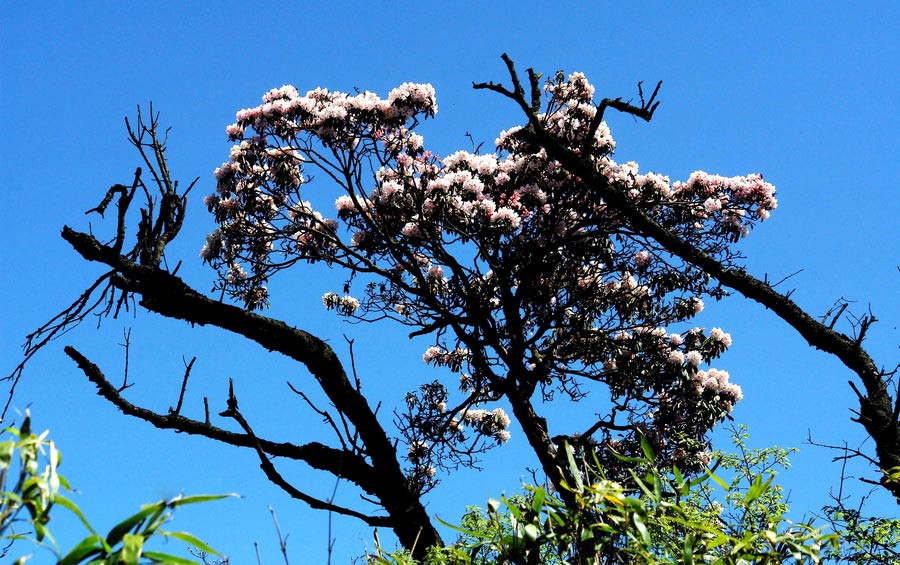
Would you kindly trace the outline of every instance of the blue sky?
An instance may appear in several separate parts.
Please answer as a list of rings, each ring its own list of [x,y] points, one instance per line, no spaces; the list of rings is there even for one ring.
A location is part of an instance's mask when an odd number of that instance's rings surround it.
[[[197,289],[210,289],[214,274],[196,256],[213,222],[200,199],[214,188],[212,170],[228,156],[224,129],[239,108],[257,105],[263,92],[286,83],[305,89],[369,89],[383,94],[403,81],[432,82],[441,111],[422,131],[433,150],[445,154],[470,146],[465,133],[491,143],[499,131],[522,122],[514,107],[496,95],[470,89],[473,81],[506,80],[501,52],[548,75],[558,69],[585,72],[601,96],[634,96],[636,82],[664,80],[660,108],[650,125],[613,115],[610,120],[619,158],[680,179],[697,169],[728,175],[761,172],[779,188],[779,209],[742,244],[751,273],[776,279],[802,269],[789,283],[798,302],[814,315],[823,314],[838,297],[846,297],[860,314],[870,306],[880,320],[866,342],[876,360],[890,367],[898,362],[900,231],[900,137],[900,51],[895,35],[900,16],[896,2],[830,3],[676,3],[534,2],[286,2],[251,6],[235,2],[47,2],[0,2],[0,113],[7,128],[0,160],[4,206],[0,226],[2,358],[9,369],[18,362],[23,336],[75,298],[99,271],[81,262],[58,235],[63,224],[108,234],[108,225],[82,212],[96,205],[110,184],[129,182],[138,162],[125,137],[123,118],[151,101],[171,130],[168,156],[173,174],[185,182],[200,176],[184,230],[168,256],[185,262],[180,274]],[[72,343],[116,380],[123,370],[122,332],[132,327],[130,397],[162,411],[176,402],[184,358],[198,356],[185,405],[198,417],[206,394],[213,407],[224,402],[228,377],[234,377],[242,409],[258,432],[289,440],[330,439],[318,420],[283,383],[309,384],[305,371],[214,329],[192,329],[139,311],[135,317],[86,324],[45,349],[29,368],[13,402],[18,411],[30,405],[38,426],[50,428],[65,457],[63,471],[81,492],[76,501],[103,528],[150,500],[183,492],[238,492],[244,496],[178,514],[173,528],[188,529],[229,554],[234,564],[255,563],[254,542],[259,542],[266,564],[280,561],[267,507],[275,507],[295,563],[325,561],[327,516],[305,508],[266,483],[253,454],[158,430],[123,416],[97,396],[61,349]],[[809,431],[818,442],[857,445],[865,436],[849,419],[854,400],[843,365],[807,347],[787,326],[760,307],[736,297],[708,306],[702,324],[723,326],[736,343],[719,363],[746,392],[734,418],[750,425],[754,445],[801,446],[782,482],[789,489],[797,517],[821,507],[840,475],[829,451],[804,445]],[[391,408],[416,384],[440,375],[421,364],[422,343],[410,343],[401,331],[386,327],[348,326],[322,310],[320,298],[341,276],[303,270],[274,284],[272,314],[327,339],[346,357],[343,335],[354,339],[364,390]],[[430,512],[453,522],[467,506],[518,488],[530,461],[515,441],[487,456],[482,473],[459,471],[427,498]],[[350,518],[335,518],[335,563],[344,562],[371,546],[371,533]],[[284,465],[285,474],[321,497],[330,495],[333,479]],[[897,506],[878,493],[871,509],[897,516]],[[63,520],[56,530],[64,541],[82,533]],[[340,485],[338,502],[358,503],[348,485]],[[50,563],[50,555],[38,553],[33,563]],[[334,199],[323,181],[321,199]]]

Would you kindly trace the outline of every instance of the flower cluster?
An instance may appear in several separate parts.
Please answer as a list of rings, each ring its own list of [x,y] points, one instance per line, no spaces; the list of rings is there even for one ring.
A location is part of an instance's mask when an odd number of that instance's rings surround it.
[[[697,371],[692,378],[692,382],[694,393],[699,396],[706,394],[721,397],[726,410],[730,411],[734,404],[742,399],[743,395],[741,387],[735,384],[729,382],[729,375],[726,371],[714,369],[710,369],[707,371]]]
[[[421,386],[417,391],[408,393],[405,398],[405,410],[395,410],[395,423],[407,446],[406,459],[410,464],[407,475],[417,489],[424,492],[437,484],[436,469],[450,470],[462,466],[472,466],[477,462],[475,455],[508,441],[511,436],[509,429],[512,420],[502,408],[487,410],[473,407],[466,402],[448,411],[449,392],[441,383],[435,381]]]
[[[477,429],[480,434],[487,436],[494,437],[498,443],[505,443],[510,439],[511,435],[507,430],[511,422],[509,417],[502,408],[497,408],[492,411],[480,409],[469,409],[465,410],[460,421]]]
[[[346,316],[352,315],[360,308],[360,301],[348,295],[340,296],[336,293],[330,292],[323,295],[322,300],[324,306],[329,310],[335,310],[340,314]]]
[[[699,369],[730,347],[731,337],[719,328],[670,331],[668,327],[687,322],[703,309],[703,298],[724,295],[702,270],[683,262],[643,238],[588,185],[546,154],[526,129],[517,126],[499,133],[495,152],[459,151],[441,157],[429,150],[415,127],[438,110],[432,86],[405,82],[382,99],[369,91],[353,95],[319,88],[302,95],[290,85],[267,92],[260,106],[241,110],[225,132],[234,143],[228,161],[216,170],[217,191],[205,199],[218,224],[200,254],[221,273],[221,286],[253,308],[260,306],[268,276],[298,262],[321,262],[349,270],[348,283],[367,278],[361,299],[327,293],[322,304],[342,315],[372,320],[390,318],[424,333],[437,332],[436,343],[423,354],[424,363],[458,373],[468,411],[452,416],[416,400],[416,417],[435,429],[408,441],[425,441],[431,454],[442,445],[435,430],[469,427],[502,443],[508,436],[506,420],[473,407],[500,397],[496,383],[505,382],[537,383],[549,398],[555,388],[576,400],[582,393],[577,382],[587,379],[608,384],[614,405],[656,435],[658,448],[684,451],[687,444],[669,439],[690,436],[695,453],[703,449],[703,436],[740,401],[740,389],[714,369]],[[682,183],[613,159],[615,142],[605,122],[598,122],[593,87],[581,73],[557,77],[546,84],[546,111],[538,119],[569,150],[590,159],[606,183],[666,229],[727,265],[738,255],[732,246],[777,207],[774,187],[758,175],[727,177],[697,171]],[[340,192],[327,198],[334,210],[318,210],[300,194],[311,189],[307,168],[335,182]],[[701,415],[691,420],[678,416],[693,410]],[[425,469],[416,446],[416,467]]]
[[[469,353],[467,349],[458,348],[452,351],[447,351],[435,346],[430,346],[423,355],[423,361],[427,364],[442,367],[447,367],[454,372],[458,372],[469,357]]]

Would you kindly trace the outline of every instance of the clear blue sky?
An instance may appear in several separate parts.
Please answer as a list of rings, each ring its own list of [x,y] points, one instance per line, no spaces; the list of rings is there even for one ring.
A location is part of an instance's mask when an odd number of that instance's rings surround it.
[[[742,244],[752,273],[776,279],[802,269],[789,283],[799,304],[820,315],[839,297],[854,300],[857,313],[871,307],[881,321],[873,328],[867,345],[877,360],[889,366],[898,362],[900,231],[900,136],[899,8],[896,2],[828,3],[677,3],[541,2],[280,2],[251,6],[235,2],[4,2],[0,3],[0,115],[6,129],[0,154],[3,205],[0,226],[2,358],[7,369],[18,363],[23,336],[71,301],[100,271],[83,263],[58,236],[63,224],[110,234],[108,225],[82,213],[97,204],[110,184],[129,181],[138,162],[125,137],[123,118],[151,100],[171,128],[169,154],[172,173],[185,182],[199,176],[184,231],[169,252],[170,260],[185,260],[180,274],[198,289],[209,289],[214,275],[196,256],[212,223],[200,199],[214,188],[213,169],[228,156],[224,126],[271,87],[366,89],[384,93],[402,81],[431,82],[437,90],[440,113],[423,131],[432,150],[444,154],[469,146],[465,133],[490,143],[499,131],[522,121],[514,108],[496,95],[471,90],[471,82],[506,79],[500,53],[543,72],[583,70],[602,96],[634,96],[636,82],[664,80],[660,107],[651,125],[612,117],[619,158],[680,179],[697,169],[728,175],[761,172],[778,187],[780,208]],[[217,413],[224,402],[228,377],[234,377],[242,409],[260,433],[287,440],[330,439],[318,419],[283,383],[310,384],[306,372],[217,330],[194,329],[140,312],[135,317],[87,324],[48,347],[30,366],[13,403],[19,411],[30,405],[38,426],[49,427],[65,456],[63,471],[81,492],[75,499],[103,529],[145,502],[181,493],[238,492],[246,497],[179,513],[173,528],[191,530],[228,554],[235,564],[256,563],[252,544],[259,541],[265,564],[280,561],[266,505],[275,507],[295,563],[325,562],[327,518],[267,485],[253,454],[166,432],[121,415],[101,398],[61,350],[72,343],[116,380],[123,368],[122,331],[132,326],[130,398],[162,411],[176,402],[183,357],[198,356],[185,409],[200,418],[205,394]],[[754,445],[801,446],[792,470],[782,477],[798,517],[824,504],[841,471],[826,450],[803,445],[809,431],[818,442],[859,444],[863,432],[848,420],[855,400],[842,364],[812,350],[774,315],[736,297],[708,306],[702,323],[731,331],[736,345],[719,362],[746,391],[734,418],[750,425]],[[355,339],[363,389],[386,403],[382,419],[414,384],[439,375],[420,363],[423,346],[386,327],[347,326],[322,310],[319,298],[339,277],[306,270],[275,284],[272,314],[328,339],[344,355],[343,334]],[[517,490],[530,460],[515,435],[512,442],[484,459],[485,472],[459,472],[427,498],[430,512],[454,522],[468,505]],[[371,533],[350,518],[335,518],[335,564],[371,547]],[[333,479],[284,464],[284,474],[322,498],[331,494]],[[871,508],[897,516],[897,506],[879,493]],[[70,543],[80,531],[63,521],[56,531]],[[337,502],[358,505],[351,488],[342,484]],[[50,563],[50,554],[38,553],[33,563]],[[333,200],[323,181],[312,186]]]

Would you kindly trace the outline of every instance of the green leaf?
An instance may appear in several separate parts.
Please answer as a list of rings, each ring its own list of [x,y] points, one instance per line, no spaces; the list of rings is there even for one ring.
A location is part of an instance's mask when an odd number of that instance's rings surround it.
[[[756,537],[748,534],[741,540],[737,542],[731,550],[731,555],[739,555],[741,551],[745,548],[749,547],[756,541]]]
[[[8,440],[6,441],[0,442],[0,469],[5,469],[9,467],[16,444],[15,440]]]
[[[95,536],[99,539],[100,537],[87,520],[77,505],[64,496],[57,496],[56,503],[66,508],[76,515],[85,527]],[[105,549],[108,551],[108,547]]]
[[[534,493],[531,505],[532,509],[536,512],[540,512],[543,507],[543,504],[546,497],[546,491],[542,488],[538,488]]]
[[[684,526],[688,530],[700,532],[705,532],[717,537],[722,535],[721,531],[712,526],[706,524],[702,522],[689,521],[678,517],[668,517],[667,520],[674,523]]]
[[[774,478],[774,475],[770,475],[768,479],[764,483],[761,475],[756,475],[744,498],[744,503],[748,504],[760,497],[768,488]]]
[[[684,565],[693,565],[694,549],[695,537],[693,533],[688,533],[685,537],[683,547],[683,561]]]
[[[581,473],[574,458],[574,449],[567,441],[564,446],[571,473],[576,483],[575,488],[575,492],[581,492],[583,489],[583,482],[581,477]]]
[[[628,463],[647,463],[647,460],[644,458],[636,457],[632,457],[626,456],[615,451],[609,448],[609,450],[615,458],[621,461]]]
[[[191,534],[186,532],[168,532],[160,531],[159,534],[165,537],[169,538],[169,537],[177,539],[202,551],[216,555],[220,554],[204,542]]]
[[[718,547],[726,543],[728,543],[730,538],[720,532],[717,534],[715,538],[706,541],[706,547],[709,549],[713,549]]]
[[[100,537],[95,534],[85,538],[77,545],[64,557],[59,561],[57,565],[77,565],[81,563],[87,558],[94,555],[101,555],[104,553],[102,545],[103,541]]]
[[[649,532],[640,514],[632,514],[632,520],[641,537],[641,539],[645,545],[645,546],[649,548],[651,544],[651,540]]]
[[[38,519],[33,519],[31,522],[34,528],[37,541],[41,542],[48,533],[46,526]]]
[[[707,477],[713,480],[727,492],[731,490],[728,484],[726,483],[720,478],[714,474],[711,470],[707,469],[706,472]]]
[[[523,516],[521,511],[516,503],[510,501],[504,497],[502,500],[503,504],[506,505],[509,510],[510,515],[518,520],[522,520]]]
[[[649,442],[643,434],[639,435],[642,450],[648,462],[652,462],[655,461],[655,455],[652,448],[649,443]]]
[[[454,525],[444,521],[438,517],[435,519],[442,525],[465,535],[468,535],[477,538],[483,538],[487,535],[484,533],[466,529],[462,527]]]
[[[130,532],[134,528],[136,528],[148,518],[160,511],[164,511],[165,507],[164,502],[160,502],[150,505],[144,506],[142,510],[135,514],[127,518],[112,528],[106,537],[106,542],[111,547],[116,545],[121,542],[126,533]]]
[[[675,488],[681,496],[685,496],[689,492],[690,486],[684,479],[682,474],[677,467],[678,466],[673,466],[672,470],[675,477]]]
[[[144,537],[140,535],[130,534],[125,534],[123,537],[123,548],[121,554],[121,559],[124,563],[124,565],[139,565],[139,561],[141,556],[144,541]]]
[[[652,474],[654,491],[654,501],[662,501],[663,495],[663,487],[661,478],[659,472],[654,470]]]
[[[240,498],[240,495],[236,493],[226,493],[228,494],[204,495],[198,495],[180,496],[169,500],[166,504],[171,507],[175,508],[189,504],[193,504],[219,500],[227,498]]]
[[[155,563],[177,565],[198,565],[198,562],[185,558],[159,552],[151,551],[144,551],[143,556]]]

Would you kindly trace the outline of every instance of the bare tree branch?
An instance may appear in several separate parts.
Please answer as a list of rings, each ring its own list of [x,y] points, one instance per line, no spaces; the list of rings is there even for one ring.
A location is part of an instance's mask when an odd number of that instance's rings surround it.
[[[370,516],[311,496],[301,491],[292,485],[279,473],[270,460],[267,454],[246,420],[238,409],[233,389],[230,384],[228,408],[222,415],[235,420],[252,440],[260,461],[260,467],[271,482],[278,486],[292,497],[304,502],[314,509],[325,510],[357,518],[371,526],[392,526],[392,521],[390,517],[380,516]]]
[[[344,450],[335,449],[316,442],[299,445],[288,443],[279,443],[228,431],[211,425],[208,421],[202,422],[184,417],[176,413],[160,414],[133,404],[126,400],[121,394],[106,378],[102,371],[74,348],[69,346],[65,348],[66,354],[73,359],[88,378],[98,388],[98,394],[118,408],[124,414],[143,420],[160,429],[169,429],[192,435],[198,435],[230,445],[256,449],[258,444],[266,454],[304,462],[314,469],[325,471],[345,478],[370,494],[376,495],[379,491],[377,475],[372,467],[360,456]]]
[[[64,227],[63,236],[85,259],[102,263],[113,269],[112,284],[121,291],[141,296],[140,304],[152,312],[200,325],[213,325],[246,337],[271,351],[277,351],[305,365],[329,399],[353,425],[380,478],[377,496],[391,517],[398,537],[406,543],[420,537],[427,542],[424,547],[441,544],[440,538],[417,494],[411,490],[397,458],[396,449],[365,399],[351,383],[338,358],[328,344],[313,335],[276,320],[209,299],[187,285],[179,278],[159,268],[157,264],[138,264],[117,253],[110,247],[102,244],[92,236]]]

